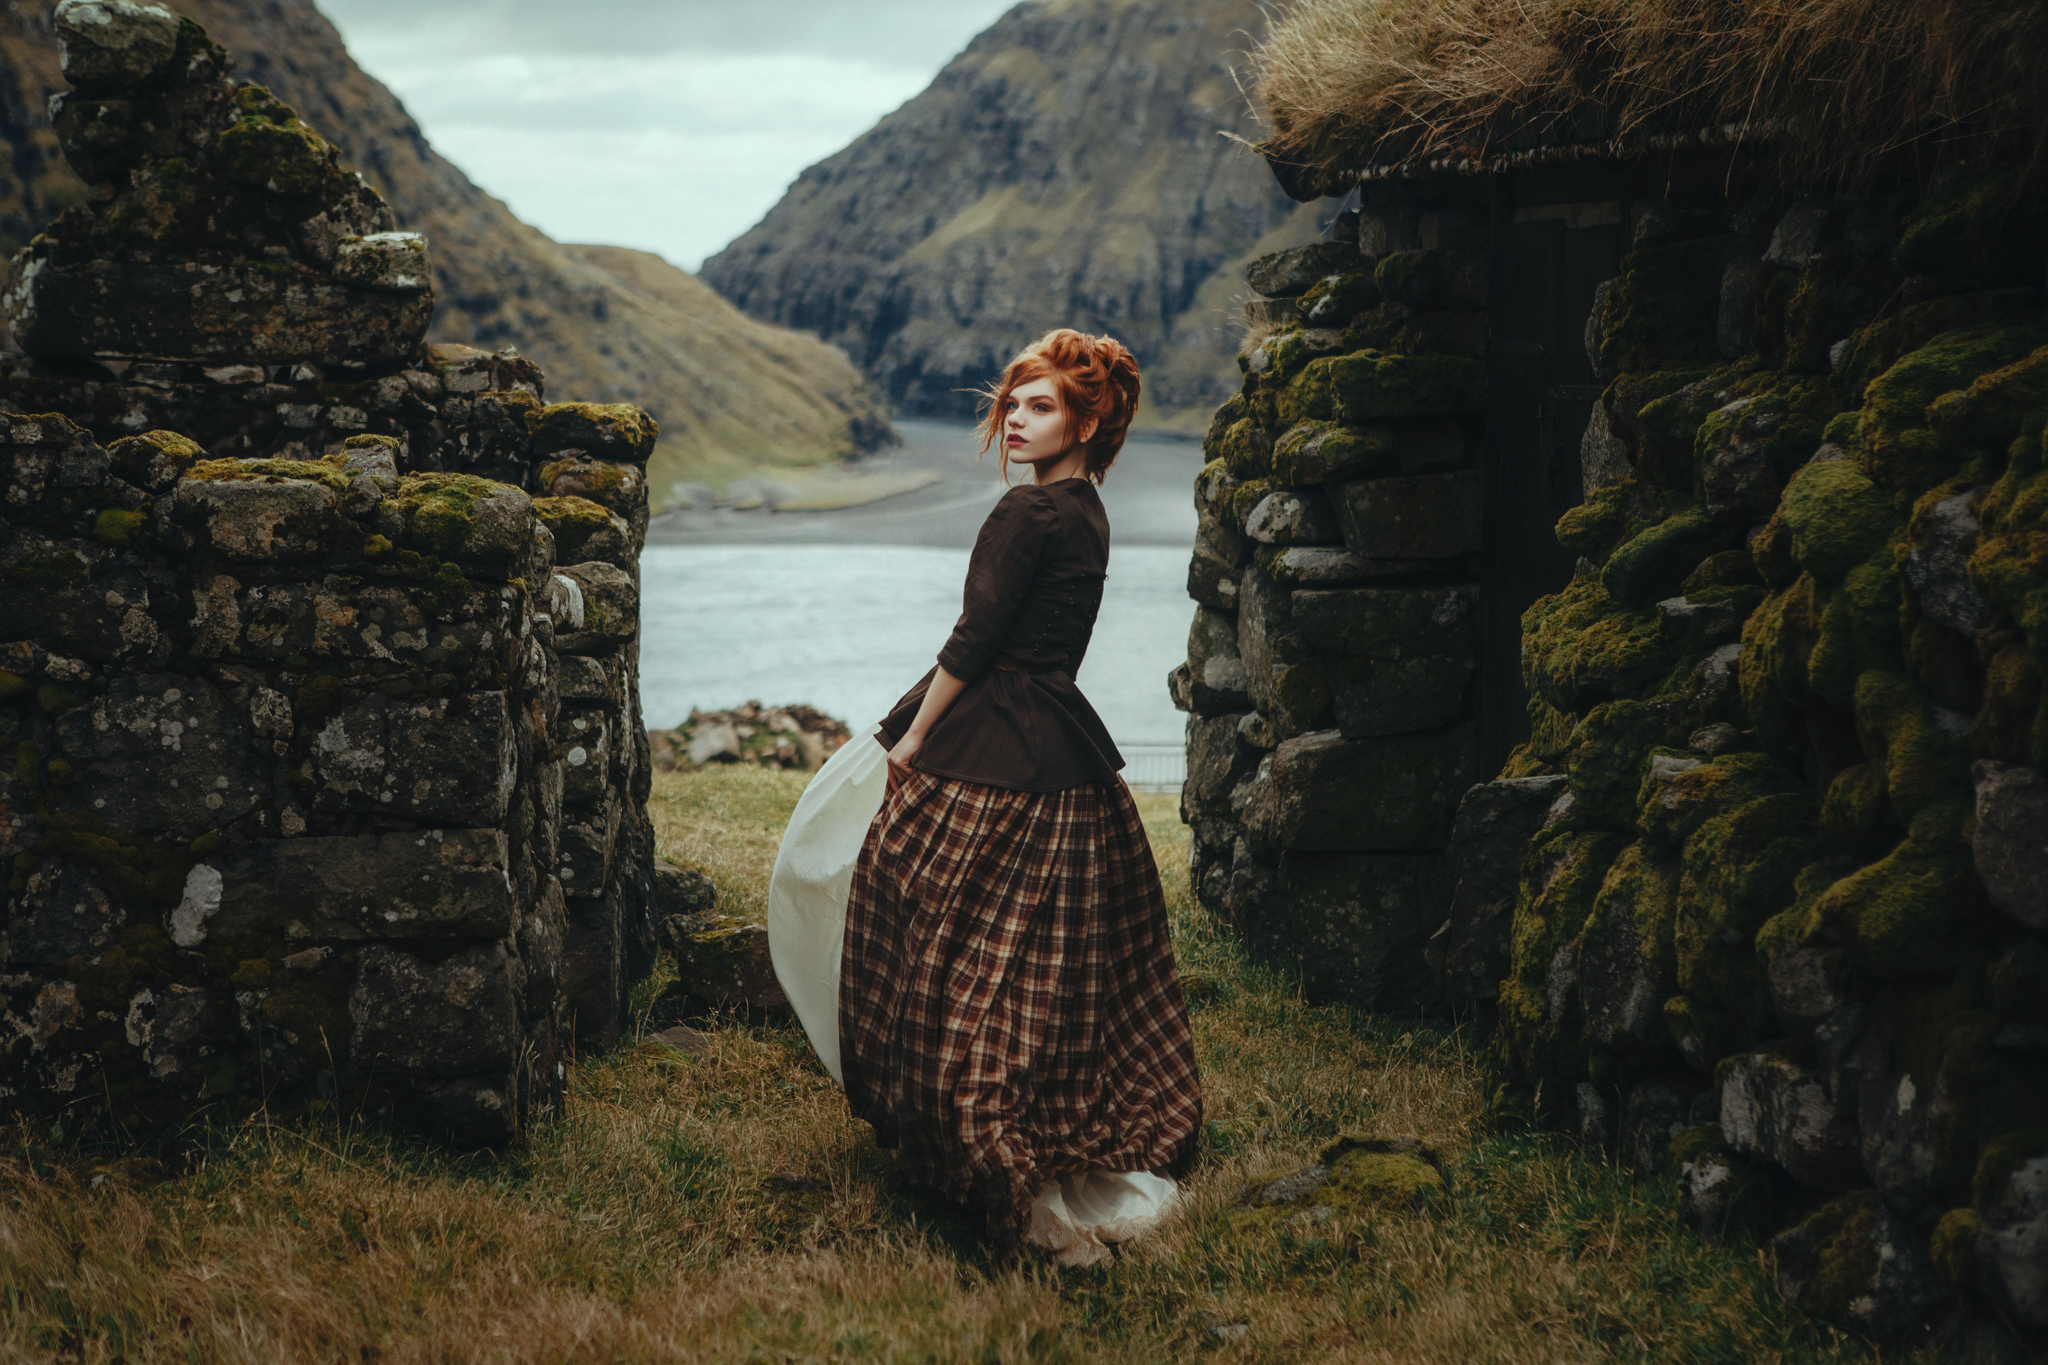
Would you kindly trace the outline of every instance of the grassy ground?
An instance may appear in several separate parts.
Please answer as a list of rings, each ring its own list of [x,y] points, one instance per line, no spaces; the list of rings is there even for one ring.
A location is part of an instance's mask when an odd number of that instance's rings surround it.
[[[1210,1119],[1183,1217],[1109,1268],[991,1272],[970,1219],[892,1189],[887,1158],[852,1120],[798,1031],[722,1027],[701,1059],[648,1042],[578,1066],[568,1110],[516,1154],[453,1156],[342,1124],[252,1124],[193,1132],[199,1157],[176,1179],[149,1165],[100,1161],[25,1124],[10,1128],[0,1179],[0,1359],[292,1361],[1071,1361],[1860,1360],[1864,1352],[1776,1302],[1757,1247],[1704,1248],[1676,1226],[1669,1182],[1633,1183],[1558,1138],[1487,1130],[1469,1039],[1299,1002],[1287,976],[1249,963],[1187,897],[1180,828],[1167,797],[1143,799],[1167,884],[1184,974],[1203,983],[1194,1021]],[[1243,1225],[1232,1201],[1249,1182],[1297,1170],[1335,1133],[1419,1134],[1448,1156],[1453,1194],[1436,1213],[1339,1217],[1298,1235]],[[658,780],[654,809],[664,852],[705,866],[732,904],[759,907],[782,821],[802,788],[802,775],[734,769]]]

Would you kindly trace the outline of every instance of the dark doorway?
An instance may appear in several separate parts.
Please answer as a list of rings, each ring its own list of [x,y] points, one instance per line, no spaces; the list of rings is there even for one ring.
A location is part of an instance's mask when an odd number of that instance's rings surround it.
[[[1484,464],[1485,531],[1481,567],[1481,681],[1480,772],[1489,779],[1530,733],[1520,663],[1521,615],[1538,597],[1560,590],[1571,578],[1577,559],[1557,543],[1552,530],[1560,516],[1583,500],[1579,445],[1599,390],[1583,341],[1596,286],[1618,274],[1623,230],[1617,214],[1588,212],[1499,225],[1493,232],[1489,292],[1487,443]],[[1573,225],[1603,218],[1597,225]]]

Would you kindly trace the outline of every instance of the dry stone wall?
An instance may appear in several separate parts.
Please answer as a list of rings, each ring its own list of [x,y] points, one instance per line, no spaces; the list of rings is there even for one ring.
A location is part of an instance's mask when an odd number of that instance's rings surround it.
[[[1190,713],[1183,813],[1193,832],[1191,873],[1201,903],[1227,916],[1267,953],[1301,965],[1310,992],[1404,1013],[1438,1009],[1443,997],[1424,960],[1428,936],[1442,921],[1452,881],[1443,855],[1459,798],[1476,778],[1477,559],[1481,526],[1478,473],[1487,279],[1483,254],[1361,236],[1354,216],[1337,241],[1298,248],[1252,266],[1254,325],[1267,333],[1243,353],[1244,388],[1215,415],[1195,496],[1201,523],[1188,586],[1198,604],[1187,662],[1171,679],[1177,704]],[[1447,215],[1428,224],[1432,245],[1460,227]]]
[[[630,985],[651,966],[653,870],[645,731],[637,707],[638,568],[655,423],[626,405],[545,404],[541,372],[515,354],[420,345],[431,306],[421,276],[362,268],[360,252],[423,255],[419,239],[326,231],[326,227],[389,228],[388,214],[311,131],[254,87],[227,84],[224,61],[196,27],[124,0],[67,0],[58,17],[81,96],[126,106],[100,144],[58,122],[80,172],[102,180],[91,212],[60,222],[15,259],[7,307],[25,349],[0,376],[0,734],[14,760],[0,776],[0,853],[10,859],[0,1004],[0,1083],[12,1110],[55,1111],[137,1138],[202,1106],[336,1102],[464,1143],[503,1143],[558,1097],[570,1054],[617,1041]],[[287,306],[304,328],[274,328],[276,296],[253,290],[137,320],[149,291],[106,295],[106,308],[49,284],[129,263],[188,280],[197,299],[239,253],[342,310]],[[251,139],[309,172],[235,178]],[[224,223],[221,195],[242,221],[240,244],[161,229],[164,222]]]
[[[1678,1175],[1688,1218],[1703,1235],[1771,1238],[1780,1291],[1810,1312],[1871,1337],[1934,1341],[1962,1358],[2019,1359],[2048,1345],[2048,586],[2048,322],[2042,193],[2012,169],[1980,163],[1851,195],[1784,189],[1744,164],[1687,165],[1680,156],[1655,174],[1703,191],[1613,205],[1633,244],[1579,326],[1603,391],[1583,442],[1584,500],[1555,526],[1578,572],[1521,620],[1530,735],[1494,780],[1465,789],[1463,567],[1478,528],[1459,500],[1473,425],[1444,419],[1468,403],[1484,303],[1454,242],[1484,243],[1468,226],[1368,213],[1361,251],[1438,233],[1440,251],[1383,253],[1367,274],[1344,244],[1320,243],[1259,263],[1245,388],[1213,428],[1191,592],[1201,604],[1176,692],[1191,711],[1187,800],[1198,894],[1322,988],[1380,1007],[1440,1005],[1488,1020],[1498,1107],[1566,1127],[1639,1169]],[[1425,182],[1378,199],[1424,206],[1468,192]]]
[[[2048,945],[2048,740],[2040,679],[2048,660],[2048,527],[2041,521],[2048,367],[2041,201],[1991,166],[1857,196],[1758,193],[1655,206],[1694,225],[1684,241],[1631,253],[1588,322],[1587,339],[1607,389],[1587,443],[1588,499],[1556,531],[1583,558],[1576,580],[1523,619],[1533,737],[1506,776],[1547,785],[1514,907],[1493,1057],[1497,1075],[1527,1101],[1651,1170],[1676,1162],[1697,1186],[1694,1215],[1718,1232],[1731,1184],[1749,1191],[1739,1214],[1776,1239],[1779,1286],[1804,1307],[1873,1335],[1904,1331],[1961,1300],[2033,1333],[2048,1328]]]

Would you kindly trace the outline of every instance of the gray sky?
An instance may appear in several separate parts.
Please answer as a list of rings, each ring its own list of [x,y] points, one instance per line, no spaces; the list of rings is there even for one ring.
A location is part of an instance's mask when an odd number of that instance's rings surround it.
[[[691,270],[759,219],[803,168],[832,154],[925,87],[940,68],[1015,0],[319,0],[361,65],[397,93],[439,151],[522,218],[560,241],[641,247]]]

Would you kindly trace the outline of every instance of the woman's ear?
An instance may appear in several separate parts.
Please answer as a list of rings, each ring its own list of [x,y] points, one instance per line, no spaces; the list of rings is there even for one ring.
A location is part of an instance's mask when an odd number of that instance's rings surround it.
[[[1099,419],[1092,415],[1083,419],[1077,431],[1075,445],[1086,445],[1092,441],[1099,427]]]

